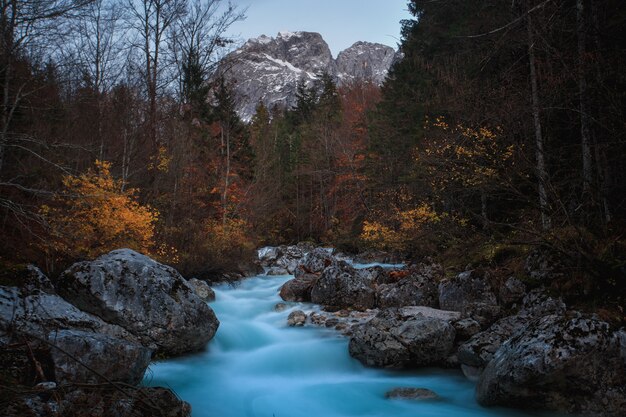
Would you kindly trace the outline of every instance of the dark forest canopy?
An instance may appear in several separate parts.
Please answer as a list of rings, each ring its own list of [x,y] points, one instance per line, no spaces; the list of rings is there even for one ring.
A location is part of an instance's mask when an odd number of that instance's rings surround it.
[[[241,11],[220,0],[1,1],[0,90],[2,109],[0,124],[0,259],[3,263],[36,262],[50,269],[124,245],[147,251],[191,274],[208,274],[228,267],[258,244],[311,240],[352,250],[373,248],[399,252],[417,261],[425,256],[456,257],[459,265],[475,254],[490,263],[504,246],[513,253],[537,246],[551,249],[570,264],[580,292],[618,292],[624,290],[626,174],[625,81],[626,4],[619,0],[479,0],[411,1],[408,5],[414,19],[402,22],[401,61],[395,64],[382,88],[364,81],[338,87],[325,75],[313,89],[300,84],[297,103],[292,109],[268,108],[261,103],[249,125],[238,119],[229,84],[213,75],[216,62],[233,45],[225,32],[232,23],[244,18]]]

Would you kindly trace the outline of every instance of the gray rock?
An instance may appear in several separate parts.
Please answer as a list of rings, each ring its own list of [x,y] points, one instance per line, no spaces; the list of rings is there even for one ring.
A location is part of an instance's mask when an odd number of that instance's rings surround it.
[[[565,412],[607,416],[626,416],[626,367],[620,356],[618,344],[608,324],[595,318],[589,318],[579,315],[569,316],[554,314],[535,319],[522,331],[518,332],[500,347],[480,377],[477,385],[476,398],[481,405],[502,405],[527,408],[543,408]]]
[[[50,294],[55,294],[56,292],[54,286],[50,280],[40,269],[33,265],[28,265],[25,272],[24,281],[22,288],[30,293],[38,291]]]
[[[485,277],[478,276],[475,272],[470,270],[459,274],[454,278],[444,281],[439,284],[439,307],[445,310],[462,311],[467,308],[476,303],[480,303],[488,305],[495,305],[497,304],[495,295]]]
[[[291,312],[288,317],[287,322],[288,326],[293,327],[300,327],[305,325],[307,316],[304,312],[300,310],[296,310],[296,311]]]
[[[288,281],[280,288],[280,296],[284,301],[299,302],[307,302],[311,301],[311,293],[312,289],[319,277],[314,274],[300,274],[298,277]]]
[[[437,287],[434,281],[423,275],[412,274],[394,283],[384,284],[378,286],[376,290],[377,304],[378,308],[410,306],[421,306],[438,307],[438,296]]]
[[[104,384],[100,384],[93,386],[65,386],[61,389],[51,390],[45,393],[37,393],[27,392],[15,395],[5,401],[0,402],[0,415],[6,417],[43,416],[79,416],[100,417],[152,417],[156,416],[171,417],[189,417],[191,413],[191,406],[177,397],[171,390],[158,387],[134,387]]]
[[[367,366],[398,368],[409,368],[435,365],[444,362],[451,352],[453,347],[455,336],[454,327],[449,323],[440,319],[425,317],[419,314],[407,316],[399,309],[392,308],[380,311],[373,319],[353,329],[353,334],[349,343],[349,351],[351,355]]]
[[[207,282],[199,280],[195,278],[190,278],[187,282],[191,287],[196,295],[203,301],[207,302],[214,301],[216,296],[214,290],[209,286]]]
[[[620,355],[622,359],[622,360],[626,365],[626,330],[623,329],[618,332],[617,331],[615,335],[619,343],[620,349]]]
[[[276,261],[276,266],[282,268],[288,272],[288,274],[294,274],[300,261],[305,255],[308,249],[304,247],[298,246],[281,246],[280,249],[281,253],[280,257]]]
[[[304,275],[315,274],[320,274],[325,268],[338,263],[337,259],[327,250],[323,248],[316,248],[307,253],[300,259],[294,272],[294,276],[297,278]]]
[[[516,278],[511,276],[500,286],[499,292],[499,296],[500,302],[504,305],[510,305],[516,303],[522,299],[526,293],[526,286],[523,282]]]
[[[434,318],[446,321],[447,322],[452,322],[460,319],[461,315],[459,312],[442,310],[424,306],[408,306],[397,309],[402,315],[406,317],[419,315],[428,318]]]
[[[61,384],[74,383],[88,383],[121,382],[134,385],[140,383],[151,360],[151,350],[143,346],[102,334],[73,330],[52,331],[47,338],[52,347],[50,351],[56,382]]]
[[[284,303],[277,303],[274,307],[274,311],[279,312],[286,310],[288,306]]]
[[[457,341],[461,340],[466,340],[470,338],[481,331],[481,327],[479,323],[475,320],[471,318],[466,318],[461,320],[460,320],[453,323],[456,331]]]
[[[343,84],[355,81],[370,81],[377,85],[382,85],[393,62],[396,57],[396,53],[391,47],[379,44],[364,42],[357,42],[338,54],[336,61],[339,81]]]
[[[469,371],[464,373],[471,379],[475,379],[475,375],[480,373],[483,368],[489,363],[500,346],[516,332],[521,331],[535,318],[550,314],[562,314],[565,310],[565,304],[559,299],[550,298],[543,290],[538,289],[532,291],[523,298],[522,308],[517,314],[500,319],[483,332],[477,333],[459,347],[457,355],[461,364],[465,365]]]
[[[277,247],[265,247],[258,249],[257,254],[259,260],[263,266],[269,266],[273,264],[277,260],[280,255],[280,249]]]
[[[356,270],[357,272],[362,278],[378,284],[386,283],[388,278],[388,273],[385,269],[380,266],[371,266],[373,267],[361,268]]]
[[[392,399],[422,400],[435,400],[441,398],[435,392],[425,388],[395,388],[385,393],[385,398]]]
[[[496,304],[478,302],[474,302],[465,306],[462,310],[463,317],[471,318],[480,324],[481,329],[486,329],[502,316],[502,310],[500,306]]]
[[[137,343],[137,338],[120,326],[108,323],[98,317],[80,310],[56,294],[39,293],[33,294],[24,293],[16,287],[0,287],[0,336],[0,343],[4,337],[6,343],[8,335],[14,333],[32,336],[38,339],[45,339],[51,330],[58,329],[66,329],[83,330],[89,332],[98,332]]]
[[[523,328],[529,321],[529,316],[519,316],[515,315],[504,318],[495,323],[487,330],[476,334],[466,342],[459,346],[457,356],[462,364],[476,369],[478,373],[490,362],[496,352],[504,342],[510,338],[515,331]],[[472,369],[473,374],[475,369]]]
[[[368,277],[358,273],[355,269],[345,264],[341,266],[331,266],[326,268],[313,286],[311,293],[311,302],[323,305],[330,309],[352,308],[359,310],[372,309],[376,304],[376,296],[372,281]]]
[[[280,266],[275,266],[271,267],[267,270],[266,275],[271,276],[275,276],[290,275],[289,271],[285,268]]]
[[[119,249],[90,262],[82,262],[75,264],[62,274],[59,280],[57,289],[62,296],[83,310],[98,316],[107,322],[121,326],[140,340],[143,345],[167,355],[172,355],[201,350],[216,332],[219,322],[210,307],[195,294],[186,281],[176,270],[129,249]]]

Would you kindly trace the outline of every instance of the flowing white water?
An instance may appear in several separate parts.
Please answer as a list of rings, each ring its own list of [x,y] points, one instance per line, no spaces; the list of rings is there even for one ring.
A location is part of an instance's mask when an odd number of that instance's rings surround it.
[[[215,338],[210,342],[206,352],[153,364],[144,381],[146,385],[171,387],[183,399],[191,403],[194,417],[384,417],[503,416],[522,417],[542,414],[524,413],[506,409],[487,409],[479,407],[474,399],[474,386],[458,372],[433,369],[405,372],[396,372],[365,368],[348,354],[347,339],[330,330],[315,327],[289,328],[286,324],[288,314],[295,309],[310,309],[311,305],[293,304],[283,312],[274,312],[275,304],[282,301],[278,295],[278,288],[292,276],[269,277],[260,276],[243,281],[235,287],[223,285],[216,288],[216,301],[211,304],[221,323]],[[426,388],[437,392],[442,399],[423,401],[391,400],[384,398],[385,392],[396,387]]]

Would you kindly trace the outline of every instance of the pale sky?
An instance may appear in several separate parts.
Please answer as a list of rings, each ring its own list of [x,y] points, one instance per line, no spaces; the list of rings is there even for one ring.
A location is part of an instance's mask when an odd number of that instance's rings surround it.
[[[233,35],[240,35],[243,40],[257,37],[263,34],[274,37],[281,31],[307,31],[320,33],[329,45],[333,55],[359,41],[367,41],[385,44],[397,49],[400,37],[400,20],[412,18],[407,9],[408,0],[232,0],[233,4],[243,7],[248,7],[246,20],[234,24],[229,32]]]

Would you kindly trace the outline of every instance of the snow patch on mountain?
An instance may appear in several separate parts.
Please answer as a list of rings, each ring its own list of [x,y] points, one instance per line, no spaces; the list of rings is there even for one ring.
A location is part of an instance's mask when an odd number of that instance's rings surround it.
[[[295,104],[297,84],[301,80],[308,86],[313,86],[320,74],[325,72],[332,76],[339,85],[357,80],[368,80],[380,85],[384,80],[392,64],[398,55],[392,48],[384,45],[365,42],[358,42],[338,54],[337,60],[333,58],[328,46],[320,34],[312,32],[290,32],[284,31],[277,34],[276,38],[263,35],[249,40],[241,47],[227,56],[221,63],[218,72],[233,84],[233,93],[238,104],[237,112],[244,121],[249,121],[255,113],[257,104],[261,101],[269,108],[276,106],[288,108]]]

